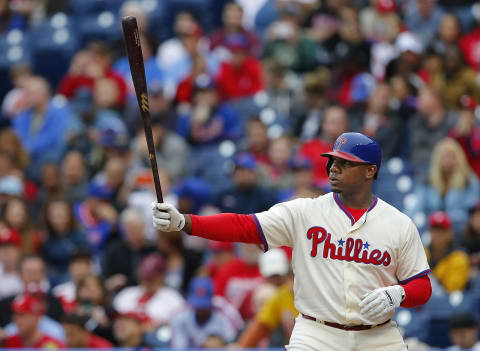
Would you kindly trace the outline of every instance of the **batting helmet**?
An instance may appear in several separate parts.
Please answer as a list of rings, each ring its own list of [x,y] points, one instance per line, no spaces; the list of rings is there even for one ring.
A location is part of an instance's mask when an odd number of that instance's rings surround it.
[[[340,134],[336,140],[332,151],[320,155],[331,158],[327,164],[327,174],[329,174],[331,166],[333,162],[333,157],[337,157],[343,159],[354,162],[368,163],[377,166],[377,173],[374,175],[376,180],[378,172],[380,168],[382,155],[380,145],[372,138],[361,133],[351,132]]]

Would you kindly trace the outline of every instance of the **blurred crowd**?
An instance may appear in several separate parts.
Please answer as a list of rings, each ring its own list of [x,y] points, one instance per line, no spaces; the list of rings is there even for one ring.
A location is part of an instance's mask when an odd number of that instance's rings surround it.
[[[409,215],[418,224],[433,273],[434,295],[445,298],[472,293],[476,302],[468,307],[468,314],[449,313],[443,317],[446,341],[407,331],[418,347],[454,345],[449,350],[480,349],[477,336],[480,295],[480,75],[480,4],[473,0],[141,0],[137,1],[87,0],[0,0],[0,55],[0,72],[9,72],[1,84],[0,161],[0,347],[224,347],[282,347],[289,338],[297,312],[294,306],[289,248],[271,250],[264,254],[254,245],[210,242],[181,233],[156,233],[150,219],[150,203],[156,199],[143,127],[122,39],[119,18],[130,14],[137,18],[148,87],[149,108],[163,197],[184,213],[211,214],[222,212],[249,213],[264,211],[277,202],[302,197],[315,197],[329,192],[326,161],[320,154],[331,149],[335,139],[345,131],[358,131],[374,137],[383,149],[383,161],[375,192]],[[41,44],[45,44],[52,29],[50,56],[39,55]],[[12,49],[29,37],[26,56]],[[71,42],[77,45],[69,55],[62,49]]]

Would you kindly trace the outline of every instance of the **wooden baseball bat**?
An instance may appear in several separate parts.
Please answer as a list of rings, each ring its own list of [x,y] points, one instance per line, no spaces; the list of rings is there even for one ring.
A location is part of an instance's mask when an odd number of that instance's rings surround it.
[[[148,96],[144,64],[142,53],[139,33],[136,18],[132,16],[127,16],[122,18],[122,25],[125,45],[130,66],[131,73],[139,107],[141,112],[148,150],[151,167],[153,176],[157,199],[159,203],[163,202],[163,198],[156,159],[155,148],[153,140],[149,110]]]

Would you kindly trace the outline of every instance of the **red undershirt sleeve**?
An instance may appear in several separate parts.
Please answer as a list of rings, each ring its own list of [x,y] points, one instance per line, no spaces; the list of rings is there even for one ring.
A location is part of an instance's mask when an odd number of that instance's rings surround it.
[[[192,231],[191,235],[202,237],[211,240],[233,242],[239,242],[257,244],[266,244],[263,233],[257,229],[257,225],[251,215],[242,215],[230,213],[224,213],[208,216],[202,216],[190,215],[192,223]]]
[[[409,308],[419,306],[425,304],[429,299],[432,293],[431,283],[429,277],[426,275],[419,278],[410,281],[403,286],[405,293],[405,298],[401,305],[402,307]]]

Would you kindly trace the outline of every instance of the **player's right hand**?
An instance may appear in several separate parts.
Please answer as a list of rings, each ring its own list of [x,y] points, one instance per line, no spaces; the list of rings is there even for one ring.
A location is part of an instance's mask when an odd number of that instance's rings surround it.
[[[160,230],[165,232],[178,231],[182,230],[185,224],[185,219],[183,215],[172,205],[167,203],[159,203],[155,201],[152,204],[152,208],[153,224],[156,229]]]

